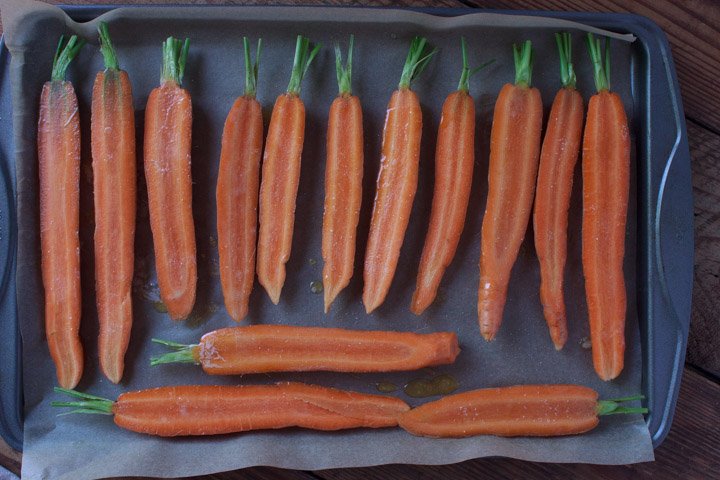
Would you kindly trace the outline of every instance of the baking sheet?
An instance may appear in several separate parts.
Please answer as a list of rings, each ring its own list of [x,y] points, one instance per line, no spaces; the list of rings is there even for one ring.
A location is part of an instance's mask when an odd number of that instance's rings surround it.
[[[145,188],[140,179],[133,330],[123,384],[115,386],[104,379],[97,366],[92,239],[92,175],[88,133],[90,96],[95,74],[103,65],[96,43],[96,22],[76,25],[59,9],[41,3],[4,0],[2,12],[7,44],[11,52],[18,189],[18,310],[22,322],[25,410],[23,478],[91,478],[126,475],[187,476],[259,465],[304,469],[363,466],[391,463],[439,464],[497,455],[537,461],[621,464],[653,460],[650,437],[642,416],[610,416],[586,436],[548,439],[502,439],[488,436],[453,441],[416,438],[400,430],[361,430],[330,433],[295,430],[249,433],[210,438],[158,439],[120,430],[107,416],[60,416],[48,406],[56,380],[44,337],[39,255],[36,139],[37,105],[42,84],[49,76],[53,51],[60,33],[80,33],[93,42],[70,67],[68,77],[78,90],[83,138],[81,201],[84,375],[78,389],[113,399],[123,391],[163,385],[201,383],[213,384],[266,383],[291,379],[376,394],[377,381],[401,385],[412,379],[447,373],[457,377],[461,390],[526,383],[577,383],[596,388],[605,399],[626,396],[641,392],[641,357],[636,302],[636,181],[632,181],[626,256],[628,307],[626,369],[617,381],[604,384],[593,372],[590,351],[581,346],[589,334],[580,260],[581,185],[578,167],[570,214],[566,295],[570,337],[562,353],[553,349],[538,299],[539,275],[530,227],[513,272],[503,326],[495,342],[487,345],[478,333],[476,313],[480,227],[487,189],[487,161],[493,104],[502,84],[514,78],[511,43],[531,39],[536,50],[533,82],[541,91],[547,109],[560,82],[557,55],[552,33],[562,28],[573,30],[578,85],[587,100],[593,89],[591,70],[577,24],[546,18],[477,14],[448,19],[399,10],[227,7],[118,9],[101,17],[108,22],[122,67],[131,74],[139,141],[147,96],[159,81],[162,40],[169,35],[192,38],[184,85],[193,98],[193,206],[197,236],[199,278],[196,309],[189,320],[176,324],[153,306],[157,296]],[[257,283],[252,295],[248,323],[276,323],[427,332],[457,331],[463,351],[454,365],[416,372],[352,375],[325,373],[207,377],[198,368],[186,365],[149,367],[149,357],[164,350],[149,343],[152,336],[192,344],[206,331],[233,324],[225,312],[218,278],[214,197],[222,126],[229,107],[243,89],[242,35],[264,40],[258,95],[268,119],[274,98],[286,89],[297,33],[326,45],[309,71],[301,95],[307,106],[307,126],[293,248],[280,305],[274,306]],[[440,51],[415,86],[423,107],[424,121],[419,187],[395,279],[386,303],[372,315],[365,315],[361,301],[362,256],[370,217],[386,103],[398,80],[411,37],[423,33]],[[327,315],[322,314],[322,295],[311,294],[310,283],[321,279],[322,263],[320,251],[324,169],[324,144],[327,110],[337,91],[331,44],[346,41],[350,32],[356,34],[353,87],[363,103],[366,165],[355,277]],[[470,82],[477,106],[476,163],[470,209],[456,258],[446,273],[437,302],[420,318],[408,310],[431,203],[435,139],[443,98],[456,87],[460,69],[459,36],[467,38],[472,64],[497,60]],[[631,122],[637,121],[633,84],[636,80],[638,55],[631,43],[613,42],[613,89],[622,95]],[[397,394],[412,405],[428,402]]]

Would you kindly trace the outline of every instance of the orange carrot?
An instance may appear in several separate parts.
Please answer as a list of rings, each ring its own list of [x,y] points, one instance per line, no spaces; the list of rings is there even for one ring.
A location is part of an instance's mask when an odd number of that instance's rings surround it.
[[[291,79],[286,93],[279,96],[275,103],[271,117],[263,160],[260,194],[259,219],[260,224],[256,266],[259,283],[265,288],[273,304],[278,304],[286,275],[285,266],[291,251],[297,193],[300,175],[301,157],[304,139],[305,117],[305,107],[299,96],[302,79],[321,46],[317,45],[310,51],[310,40],[298,35]]]
[[[353,274],[357,227],[362,197],[363,157],[363,141],[362,108],[358,97],[352,95],[351,86],[353,38],[351,34],[347,61],[347,65],[343,67],[339,46],[336,46],[336,67],[340,93],[331,105],[328,122],[326,171],[325,178],[325,198],[322,241],[324,302],[324,312],[328,312],[330,306],[340,291],[348,285]]]
[[[377,372],[414,370],[426,367],[453,363],[460,351],[455,333],[447,332],[425,334],[385,331],[365,331],[330,328],[288,326],[282,325],[254,325],[221,329],[205,334],[197,345],[186,345],[154,339],[153,341],[169,347],[175,351],[152,359],[151,365],[170,363],[192,363],[201,365],[205,372],[212,375],[229,375],[255,373],[298,371]]]
[[[562,349],[567,339],[567,324],[563,292],[563,276],[567,252],[568,212],[573,182],[573,175],[579,152],[582,133],[584,107],[582,97],[575,87],[576,78],[571,58],[571,38],[569,33],[557,33],[556,38],[560,54],[562,85],[553,102],[541,151],[533,220],[534,224],[535,245],[540,265],[541,282],[540,297],[552,340],[557,350]]]
[[[72,84],[64,79],[69,64],[82,48],[84,41],[73,35],[67,42],[61,37],[54,59],[51,80],[43,85],[40,103],[38,129],[38,148],[40,203],[40,228],[42,276],[45,293],[45,326],[49,350],[56,367],[58,382],[62,387],[73,388],[79,382],[83,371],[83,351],[79,336],[81,309],[79,221],[80,130],[77,98]]]
[[[190,94],[181,86],[190,40],[181,41],[170,37],[163,44],[163,69],[160,87],[151,92],[147,103],[145,121],[144,154],[145,174],[149,199],[149,209],[156,259],[156,267],[161,298],[165,305],[171,318],[175,320],[186,318],[190,314],[195,301],[197,276],[195,235],[192,211],[191,146],[192,120],[192,108]]]
[[[134,114],[131,85],[127,73],[120,69],[109,35],[107,24],[101,22],[99,28],[101,47],[106,69],[98,73],[95,80],[92,99],[91,136],[93,164],[95,219],[95,262],[97,306],[100,329],[98,344],[100,366],[106,377],[114,383],[118,383],[123,375],[125,353],[128,347],[133,319],[131,294],[134,264],[134,246],[136,203],[136,170]]]
[[[542,118],[542,102],[539,90],[530,87],[532,63],[532,48],[529,40],[520,47],[513,45],[516,71],[515,83],[503,86],[495,105],[491,136],[488,182],[489,190],[482,228],[478,312],[481,333],[487,341],[494,339],[502,321],[510,274],[526,232],[532,207],[540,149]]]
[[[528,385],[499,388],[482,389],[448,396],[413,409],[399,416],[399,426],[415,435],[433,437],[465,437],[477,435],[492,435],[508,437],[523,436],[558,436],[584,433],[596,427],[600,416],[612,414],[647,413],[645,408],[620,406],[622,402],[640,400],[642,396],[598,401],[598,394],[590,388],[573,385]]]
[[[410,409],[401,399],[376,395],[359,393],[299,383],[279,383],[275,385],[251,386],[185,386],[163,387],[121,394],[116,401],[64,389],[57,388],[55,392],[69,394],[82,400],[71,402],[52,402],[52,406],[77,408],[72,412],[113,414],[116,425],[131,431],[163,437],[235,433],[255,430],[297,427],[327,431],[364,427],[379,428],[397,426],[398,416]]]
[[[582,255],[592,346],[594,368],[602,380],[612,380],[620,374],[624,365],[626,298],[623,263],[629,190],[630,142],[627,118],[622,101],[616,93],[610,92],[609,69],[609,50],[606,43],[604,59],[599,40],[588,34],[588,45],[594,67],[595,81],[598,93],[592,96],[589,103],[583,142],[582,168],[583,172],[583,200]]]
[[[244,38],[246,84],[244,95],[236,99],[228,115],[224,126],[216,195],[219,260],[221,281],[227,312],[236,322],[241,320],[247,315],[249,298],[254,283],[260,160],[263,140],[263,123],[261,106],[255,97],[256,93],[258,67],[261,45],[259,40],[254,65],[251,61],[249,40]]]
[[[412,40],[398,88],[393,93],[387,108],[383,137],[381,161],[369,235],[365,256],[363,302],[367,313],[371,313],[382,304],[388,292],[394,276],[417,188],[422,121],[422,114],[418,97],[410,88],[412,81],[422,73],[435,51],[426,52],[426,38],[416,37]]]

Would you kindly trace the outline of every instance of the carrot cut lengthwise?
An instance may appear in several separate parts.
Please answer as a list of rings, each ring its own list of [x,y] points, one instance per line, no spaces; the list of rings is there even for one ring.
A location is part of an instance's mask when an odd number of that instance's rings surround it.
[[[317,44],[311,51],[309,39],[298,35],[291,79],[286,93],[279,96],[276,100],[271,117],[263,160],[260,192],[259,221],[260,225],[257,252],[257,273],[259,282],[266,290],[271,300],[276,305],[279,301],[286,274],[285,265],[289,259],[292,243],[296,202],[300,174],[305,124],[305,107],[299,96],[302,79],[321,46]]]
[[[532,208],[540,148],[542,121],[542,102],[539,90],[530,87],[532,63],[532,48],[529,40],[520,47],[514,46],[516,74],[515,84],[506,84],[502,89],[496,102],[492,126],[488,178],[489,190],[482,228],[478,312],[481,333],[486,340],[493,340],[501,325],[510,275],[526,232]]]
[[[411,84],[424,70],[436,50],[426,51],[426,39],[416,36],[412,41],[398,88],[393,93],[387,108],[382,145],[382,153],[368,241],[365,256],[363,302],[367,313],[371,313],[384,302],[394,276],[417,188],[422,124],[422,114],[418,97],[410,88]]]
[[[590,388],[572,385],[528,385],[477,390],[449,396],[413,409],[400,416],[399,425],[407,431],[415,435],[433,437],[465,437],[477,435],[492,435],[508,437],[525,436],[558,436],[584,433],[596,427],[599,422],[598,416],[614,414],[648,413],[646,408],[620,406],[622,402],[641,400],[642,396],[598,401],[598,394]]]
[[[192,108],[190,94],[181,87],[190,40],[181,41],[170,37],[163,44],[163,63],[161,86],[151,92],[147,103],[145,121],[144,154],[145,174],[149,198],[149,209],[156,261],[156,267],[161,298],[165,305],[171,318],[177,320],[186,318],[192,310],[195,301],[197,277],[196,250],[192,208],[191,150]]]
[[[602,380],[612,380],[620,374],[624,366],[626,298],[623,264],[629,188],[630,160],[630,139],[626,113],[621,98],[615,93],[610,92],[609,69],[609,50],[606,43],[604,60],[600,42],[588,33],[588,43],[594,70],[597,93],[591,97],[588,108],[583,144],[582,168],[583,172],[583,200],[582,255],[592,346],[594,368]]]
[[[77,413],[101,413],[113,415],[117,425],[128,430],[146,434],[168,437],[224,434],[266,429],[297,427],[328,431],[365,427],[370,428],[395,427],[399,416],[410,409],[401,399],[352,392],[299,383],[280,383],[268,386],[189,386],[163,387],[121,394],[115,402],[110,400],[65,389],[55,390],[81,399],[73,402],[52,402],[52,406],[76,408]]]
[[[330,328],[285,326],[277,325],[255,325],[251,326],[220,329],[204,335],[198,345],[185,345],[158,340],[152,340],[165,345],[176,351],[153,358],[152,365],[167,363],[189,363],[200,364],[205,372],[212,375],[226,375],[291,371],[381,372],[414,370],[426,367],[453,363],[459,352],[456,334],[448,332],[423,334],[382,331],[358,331]]]
[[[77,98],[72,84],[64,80],[66,69],[85,43],[73,35],[67,42],[61,37],[53,63],[51,80],[43,85],[40,102],[38,129],[38,148],[40,203],[40,228],[42,276],[45,293],[45,327],[49,350],[56,367],[58,383],[65,388],[73,388],[80,380],[83,370],[83,351],[79,336],[81,309],[79,221],[80,128]]]
[[[251,61],[249,40],[244,38],[246,84],[244,95],[236,99],[228,115],[224,126],[216,195],[220,275],[226,309],[232,319],[239,322],[247,315],[249,298],[254,283],[260,162],[263,138],[263,124],[261,104],[255,99],[261,43],[259,39],[254,65]]]
[[[533,220],[534,224],[535,245],[540,265],[541,280],[540,297],[551,338],[557,350],[562,349],[567,339],[567,322],[563,291],[563,280],[567,251],[568,212],[572,190],[574,170],[579,153],[582,133],[584,108],[582,97],[575,87],[576,78],[571,58],[571,38],[569,33],[557,33],[556,38],[560,54],[562,87],[557,93],[552,106],[541,151]]]

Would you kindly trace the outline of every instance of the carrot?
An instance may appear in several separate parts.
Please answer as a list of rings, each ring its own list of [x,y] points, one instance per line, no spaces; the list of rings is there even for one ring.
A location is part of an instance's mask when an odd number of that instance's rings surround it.
[[[540,149],[542,118],[542,102],[539,90],[530,87],[532,66],[532,48],[529,40],[520,47],[513,45],[516,73],[515,84],[504,85],[496,102],[492,126],[488,178],[489,190],[482,228],[478,312],[481,333],[487,341],[493,340],[501,325],[511,270],[515,262],[526,232],[532,207]]]
[[[136,203],[136,168],[134,112],[131,86],[127,73],[120,69],[106,23],[101,22],[99,28],[101,47],[106,69],[98,73],[95,80],[92,99],[91,134],[93,170],[95,222],[95,261],[97,306],[100,329],[98,344],[100,366],[106,377],[115,384],[123,377],[124,358],[129,342],[133,319],[131,294],[134,264],[134,246]]]
[[[52,406],[76,408],[72,413],[97,413],[114,415],[114,421],[118,426],[135,432],[166,437],[198,435],[210,435],[292,427],[329,431],[362,427],[377,428],[397,426],[398,416],[410,409],[406,403],[396,398],[365,394],[299,383],[279,383],[275,385],[251,386],[179,386],[155,388],[122,394],[114,401],[70,390],[56,388],[56,392],[71,395],[82,400],[69,402],[52,401]]]
[[[562,86],[557,93],[552,106],[541,151],[533,220],[536,251],[539,259],[541,276],[540,297],[552,340],[557,350],[562,349],[567,339],[567,323],[563,292],[563,276],[567,252],[568,212],[572,190],[574,169],[578,158],[582,133],[584,108],[582,96],[575,88],[576,78],[571,58],[571,35],[567,32],[555,34],[560,56]]]
[[[465,437],[477,435],[493,435],[506,437],[525,436],[557,436],[579,434],[593,429],[599,424],[599,416],[612,414],[647,413],[645,408],[620,406],[622,402],[639,400],[645,397],[640,396],[598,401],[598,394],[590,388],[574,385],[527,385],[499,388],[482,389],[448,396],[413,409],[399,416],[399,426],[415,435],[431,437]]]
[[[337,295],[349,284],[353,272],[356,241],[356,234],[362,198],[363,157],[363,140],[362,109],[359,98],[352,94],[351,87],[353,36],[351,35],[346,67],[342,65],[342,56],[338,45],[336,48],[336,66],[339,89],[339,94],[330,107],[327,136],[327,153],[325,183],[325,198],[322,240],[324,303],[324,310],[326,314]]]
[[[181,41],[170,37],[163,44],[163,67],[160,87],[152,90],[147,103],[145,121],[144,154],[145,174],[149,199],[149,209],[156,259],[156,267],[161,298],[173,320],[186,318],[190,314],[195,301],[197,277],[195,236],[192,211],[191,146],[192,110],[190,94],[181,87],[190,40]]]
[[[606,42],[604,59],[599,41],[589,34],[588,43],[598,93],[592,96],[589,103],[583,142],[582,168],[583,174],[583,199],[582,254],[591,337],[594,368],[602,380],[612,380],[620,374],[624,365],[626,298],[623,264],[629,188],[630,154],[630,142],[627,118],[622,101],[616,93],[610,92],[609,69],[609,50]]]
[[[64,80],[66,71],[70,63],[80,51],[85,42],[74,35],[67,41],[61,36],[54,58],[51,79],[43,85],[39,109],[38,136],[39,183],[40,191],[40,228],[42,276],[45,293],[45,329],[50,353],[56,367],[58,382],[62,387],[73,388],[79,382],[83,371],[83,351],[79,336],[81,309],[79,221],[80,128],[77,98],[72,83]]]
[[[383,135],[381,160],[369,234],[365,256],[363,302],[367,313],[371,313],[382,304],[388,292],[395,273],[417,186],[422,125],[422,114],[418,97],[410,88],[411,84],[424,70],[436,50],[427,51],[425,38],[415,37],[412,41],[397,90],[393,92],[387,110]]]
[[[245,36],[244,42],[246,83],[244,95],[236,99],[228,115],[224,126],[216,195],[218,239],[220,274],[226,309],[233,320],[240,321],[247,315],[249,298],[254,283],[260,162],[263,139],[262,105],[255,99],[261,43],[259,39],[254,65],[251,61],[249,41]]]
[[[170,363],[192,363],[201,365],[205,372],[212,375],[224,375],[292,371],[381,372],[414,370],[426,367],[453,363],[459,352],[456,334],[448,332],[424,334],[384,331],[356,331],[333,328],[303,327],[279,325],[254,325],[216,330],[203,336],[197,345],[186,345],[154,339],[152,341],[171,347],[174,351],[152,359],[151,365]]]
[[[260,194],[259,219],[260,226],[257,253],[257,273],[259,282],[266,290],[273,304],[278,303],[286,275],[285,266],[291,251],[297,193],[299,181],[305,124],[305,107],[299,96],[302,80],[321,45],[316,45],[311,51],[310,40],[298,35],[290,83],[286,93],[279,96],[276,100],[271,117],[263,160]]]

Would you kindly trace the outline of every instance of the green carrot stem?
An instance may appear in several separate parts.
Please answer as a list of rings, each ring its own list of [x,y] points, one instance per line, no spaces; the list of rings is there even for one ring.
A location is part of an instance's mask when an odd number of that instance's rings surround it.
[[[461,37],[461,43],[462,59],[463,65],[460,79],[457,90],[467,92],[469,92],[469,81],[471,77],[487,66],[494,62],[494,60],[488,61],[477,67],[473,69],[470,68],[467,56],[466,45],[464,37]]]
[[[80,401],[63,402],[59,401],[55,401],[51,402],[51,406],[56,407],[69,407],[75,409],[65,414],[80,413],[105,414],[112,415],[112,407],[115,402],[111,400],[80,392],[73,390],[57,387],[53,388],[56,393],[63,393],[81,399]]]
[[[339,95],[343,96],[348,95],[352,95],[351,81],[352,73],[352,59],[354,40],[354,35],[350,35],[350,38],[346,63],[343,67],[342,58],[342,54],[338,43],[335,44],[335,49],[336,71],[339,90]]]
[[[593,65],[594,79],[596,88],[598,92],[605,90],[610,91],[610,59],[609,38],[606,37],[604,53],[603,51],[600,39],[595,38],[592,33],[588,33],[586,38],[589,54]]]
[[[151,342],[163,345],[173,350],[174,351],[161,355],[151,357],[151,366],[173,363],[189,363],[198,364],[193,352],[197,345],[190,344],[190,345],[152,338]]]
[[[634,396],[610,400],[600,400],[597,404],[596,411],[599,416],[614,414],[635,414],[637,413],[644,414],[648,413],[648,409],[641,407],[626,407],[621,405],[621,403],[644,399],[643,394]]]
[[[572,61],[572,39],[569,32],[562,32],[554,34],[558,48],[560,58],[561,82],[563,87],[574,89],[576,88],[576,76]]]
[[[420,76],[427,66],[430,60],[437,50],[435,47],[431,49],[424,37],[415,36],[411,42],[409,50],[398,87],[400,89],[410,88],[412,82]]]
[[[100,22],[98,29],[100,41],[100,49],[103,56],[105,69],[118,70],[120,69],[116,53],[112,44],[107,23],[103,22]]]
[[[61,36],[54,56],[51,77],[51,81],[63,81],[68,67],[72,60],[74,59],[85,44],[85,40],[80,38],[76,35],[72,35],[65,43],[65,36]]]
[[[321,44],[317,44],[310,50],[311,44],[308,38],[298,35],[296,43],[296,47],[294,61],[290,81],[288,86],[287,93],[291,95],[299,95],[302,81],[311,63],[322,46]]]
[[[186,38],[184,42],[171,36],[166,39],[163,43],[163,60],[161,78],[161,84],[170,81],[178,85],[182,84],[188,53],[190,41]]]
[[[520,45],[513,44],[513,52],[516,76],[515,74],[515,85],[528,87],[531,85],[533,57],[533,53],[531,41],[527,40]]]
[[[250,51],[250,42],[247,37],[243,37],[245,70],[245,89],[244,94],[245,96],[254,98],[256,96],[259,65],[260,55],[261,51],[262,39],[258,39],[254,64],[252,61]]]

